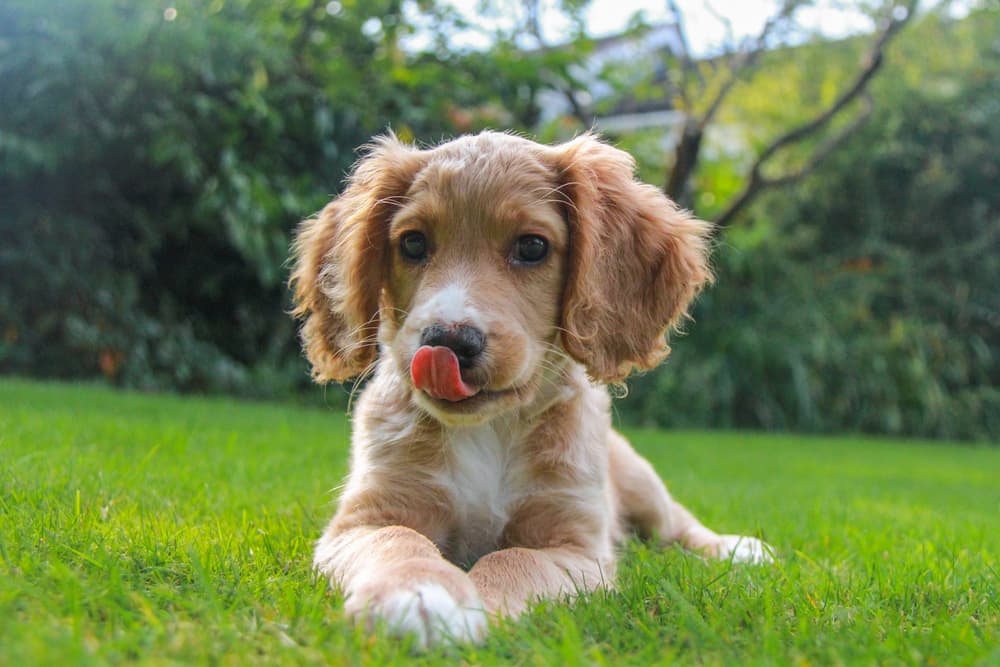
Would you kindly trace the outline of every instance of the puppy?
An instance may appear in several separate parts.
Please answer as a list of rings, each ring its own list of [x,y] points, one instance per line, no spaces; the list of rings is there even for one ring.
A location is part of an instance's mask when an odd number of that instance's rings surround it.
[[[755,562],[769,560],[768,547],[754,538],[715,534],[672,498],[653,470],[612,427],[606,383],[621,383],[633,369],[651,369],[667,356],[666,332],[683,318],[692,299],[711,278],[708,260],[710,226],[681,211],[656,188],[635,181],[632,157],[588,134],[554,147],[506,134],[484,131],[423,150],[390,137],[377,138],[356,167],[344,192],[298,230],[291,281],[305,351],[318,383],[371,375],[354,411],[351,469],[335,515],[316,546],[314,566],[344,592],[349,616],[384,622],[395,634],[414,633],[421,645],[482,638],[493,615],[519,615],[533,601],[612,585],[615,569],[615,545],[628,530],[716,557]]]

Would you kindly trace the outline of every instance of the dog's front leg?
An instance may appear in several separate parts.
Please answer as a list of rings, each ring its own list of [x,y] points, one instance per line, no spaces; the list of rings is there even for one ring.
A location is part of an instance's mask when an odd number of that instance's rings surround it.
[[[416,531],[402,526],[375,527],[364,526],[338,531],[331,526],[317,545],[314,566],[341,589],[345,597],[345,611],[349,616],[369,622],[382,620],[395,635],[414,634],[421,646],[450,641],[478,640],[484,636],[487,625],[486,616],[475,587],[467,574],[443,558],[439,550],[428,538]]]
[[[531,602],[542,599],[576,595],[600,587],[613,585],[614,564],[611,558],[601,560],[573,548],[559,547],[538,549],[516,547],[499,550],[483,556],[469,572],[488,613],[515,616],[522,613]]]

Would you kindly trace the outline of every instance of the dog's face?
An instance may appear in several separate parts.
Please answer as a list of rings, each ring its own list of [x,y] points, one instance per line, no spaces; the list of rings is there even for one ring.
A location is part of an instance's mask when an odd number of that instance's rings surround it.
[[[558,199],[552,198],[557,186],[551,170],[523,146],[523,140],[504,135],[468,138],[440,147],[415,176],[389,225],[387,262],[381,339],[402,374],[409,376],[417,403],[445,423],[480,421],[532,399],[548,368],[558,362],[557,335],[568,235]]]
[[[378,347],[391,357],[396,371],[408,384],[418,405],[444,424],[478,423],[532,401],[571,358],[585,365],[594,379],[618,382],[634,367],[649,368],[666,356],[665,331],[683,315],[690,300],[711,275],[707,267],[707,225],[685,215],[658,191],[633,180],[631,157],[588,136],[554,148],[505,134],[484,133],[420,151],[389,138],[380,140],[359,164],[346,191],[317,218],[304,222],[296,242],[297,264],[292,277],[306,350],[319,381],[342,380],[363,372],[375,359]]]

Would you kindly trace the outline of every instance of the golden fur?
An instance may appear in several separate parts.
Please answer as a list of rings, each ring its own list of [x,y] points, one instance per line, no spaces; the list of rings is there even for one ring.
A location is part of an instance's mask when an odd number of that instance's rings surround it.
[[[392,136],[377,139],[357,166],[343,194],[301,226],[294,247],[295,316],[303,320],[302,339],[317,382],[337,381],[372,374],[355,410],[351,471],[336,513],[316,547],[315,566],[345,592],[348,614],[384,620],[395,633],[414,632],[421,643],[482,637],[490,615],[521,613],[531,601],[612,584],[615,543],[628,528],[719,557],[767,561],[767,550],[757,539],[714,534],[671,498],[653,470],[611,426],[609,398],[603,383],[621,382],[632,370],[652,368],[669,354],[665,333],[682,320],[692,299],[712,277],[708,262],[710,226],[680,210],[654,187],[635,181],[632,157],[588,134],[558,146],[545,146],[514,136],[484,131],[425,150],[402,144]],[[487,337],[482,363],[463,371],[463,378],[481,389],[475,396],[453,404],[416,390],[408,372],[424,327],[439,323],[474,323]],[[527,267],[511,261],[511,245],[523,234],[543,236],[552,250],[543,262]],[[401,236],[418,231],[429,240],[429,259],[420,265],[405,261],[398,250]]]

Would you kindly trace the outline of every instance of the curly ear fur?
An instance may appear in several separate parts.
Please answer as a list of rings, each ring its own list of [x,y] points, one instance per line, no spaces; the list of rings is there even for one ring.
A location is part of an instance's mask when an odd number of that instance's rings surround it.
[[[634,159],[628,154],[585,134],[570,142],[550,148],[547,152],[559,174],[567,204],[570,233],[569,266],[562,309],[563,345],[569,354],[588,368],[593,378],[607,382],[620,382],[634,369],[649,369],[660,363],[670,352],[665,334],[686,316],[689,303],[713,276],[708,263],[711,224],[692,218],[655,187],[634,180]]]
[[[306,355],[312,365],[312,375],[317,382],[343,381],[362,373],[376,358],[379,321],[379,301],[386,270],[385,258],[389,219],[422,163],[421,151],[406,145],[390,135],[375,139],[368,147],[368,152],[357,164],[342,194],[327,205],[317,217],[305,220],[300,224],[292,250],[294,264],[290,279],[294,301],[293,316],[302,320],[301,337]]]

